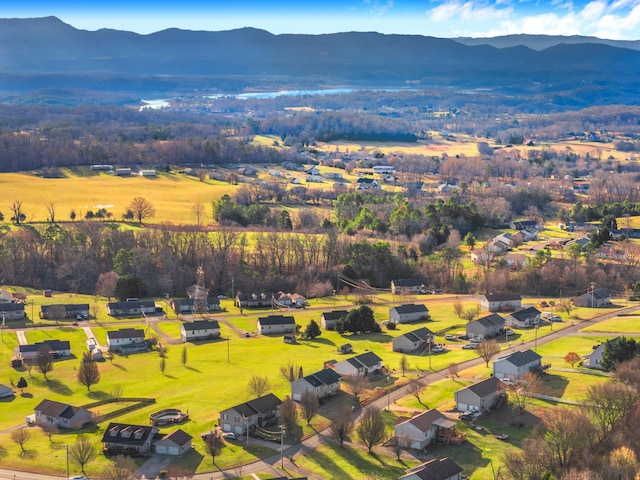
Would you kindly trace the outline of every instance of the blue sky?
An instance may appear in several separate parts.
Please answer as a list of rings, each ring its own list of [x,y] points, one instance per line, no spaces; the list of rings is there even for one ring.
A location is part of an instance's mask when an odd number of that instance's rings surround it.
[[[382,33],[414,34],[441,37],[471,36],[480,37],[514,34],[587,35],[604,38],[635,40],[640,39],[640,0],[358,0],[301,0],[277,1],[235,0],[129,1],[119,0],[103,1],[0,0],[0,18],[22,18],[54,15],[76,28],[91,30],[106,28],[133,31],[145,34],[173,27],[184,29],[218,31],[250,26],[267,30],[275,34],[288,33],[318,34],[351,31],[376,31]]]

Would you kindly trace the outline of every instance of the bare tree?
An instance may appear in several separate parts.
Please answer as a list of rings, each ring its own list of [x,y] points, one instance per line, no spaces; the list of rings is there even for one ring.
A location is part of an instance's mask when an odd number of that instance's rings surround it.
[[[409,363],[407,357],[403,354],[400,360],[399,365],[403,377],[405,376],[405,372],[409,369]]]
[[[140,223],[147,219],[155,217],[156,212],[154,206],[146,199],[142,197],[135,197],[131,202],[127,208],[132,212],[135,219]]]
[[[629,413],[640,397],[637,391],[628,385],[617,381],[610,381],[605,383],[591,385],[587,391],[585,398],[585,403],[588,407],[597,429],[599,442],[605,440],[617,424],[623,420]]]
[[[107,297],[110,302],[114,295],[118,277],[117,273],[113,271],[108,271],[110,272],[101,273],[98,278],[96,285],[96,293],[102,296]]]
[[[44,435],[48,437],[48,438],[51,444],[52,442],[53,435],[57,434],[60,432],[59,428],[55,425],[50,423],[44,422],[38,422],[38,425],[41,429]]]
[[[496,340],[489,340],[485,339],[479,343],[474,351],[481,358],[485,361],[486,367],[490,366],[489,365],[489,361],[496,355],[500,352],[500,347]]]
[[[47,319],[56,320],[64,320],[66,316],[66,309],[64,305],[50,305],[47,310]]]
[[[303,418],[305,419],[309,426],[311,421],[314,416],[315,416],[319,409],[319,403],[318,396],[313,392],[307,389],[303,394],[301,398],[300,404]]]
[[[188,359],[188,353],[186,345],[185,347],[184,345],[182,350],[181,357],[181,361],[184,366],[186,366]]]
[[[556,303],[556,305],[560,310],[565,312],[569,318],[571,315],[571,311],[573,310],[574,306],[571,300],[572,299],[564,299]]]
[[[459,318],[462,318],[462,314],[464,310],[463,307],[462,303],[460,299],[456,298],[456,299],[453,305],[455,315]]]
[[[250,380],[248,386],[249,393],[256,397],[260,397],[264,395],[271,388],[270,383],[267,377],[257,376],[259,375],[253,375]]]
[[[215,464],[215,456],[219,455],[224,445],[224,443],[221,430],[216,429],[209,432],[204,438],[206,452],[212,457],[212,463]]]
[[[587,449],[591,447],[594,439],[594,429],[589,419],[582,411],[573,408],[557,407],[544,412],[541,424],[535,434],[539,436],[547,446],[551,456],[550,460],[553,466],[562,470],[571,465],[575,458],[579,458]]]
[[[540,379],[535,373],[529,372],[525,372],[519,380],[509,387],[509,398],[518,409],[520,414],[523,414],[531,399],[530,394],[539,392],[540,386]]]
[[[205,210],[204,206],[200,201],[196,201],[192,206],[191,209],[192,213],[196,216],[197,227],[201,226],[203,215],[204,217]]]
[[[421,380],[417,380],[410,383],[407,387],[407,392],[411,395],[422,405],[426,408],[428,406],[422,402],[421,396],[424,391],[425,387]]]
[[[11,212],[13,213],[11,220],[17,225],[18,225],[27,218],[26,217],[22,210],[22,201],[17,199],[13,201],[10,207]]]
[[[633,359],[620,363],[616,368],[614,374],[617,379],[623,383],[633,387],[636,391],[640,391],[640,357],[634,357]]]
[[[102,474],[102,477],[108,480],[135,480],[135,474],[138,468],[134,460],[130,457],[122,455],[117,455],[112,463],[106,467]]]
[[[350,393],[354,396],[355,400],[358,405],[360,404],[360,397],[363,392],[371,388],[371,384],[366,376],[356,375],[346,375],[342,377],[342,382]]]
[[[279,410],[279,420],[280,424],[285,426],[286,430],[291,431],[296,425],[298,415],[297,406],[296,402],[287,395],[280,405]]]
[[[351,415],[351,410],[345,407],[341,410],[340,414],[336,420],[330,425],[330,431],[333,437],[337,439],[342,447],[345,440],[347,440],[354,426],[354,422]]]
[[[83,352],[83,357],[80,366],[78,370],[77,377],[81,384],[87,387],[87,391],[89,392],[92,385],[94,385],[98,383],[100,379],[100,373],[96,362],[91,352]]]
[[[476,306],[476,307],[465,310],[461,313],[461,318],[466,320],[469,322],[473,321],[475,318],[479,316],[480,312],[479,307]]]
[[[357,432],[362,442],[367,446],[369,455],[372,453],[372,448],[383,440],[385,435],[385,426],[381,411],[376,406],[370,406],[365,408],[357,427]]]
[[[51,201],[46,204],[46,208],[49,215],[49,219],[48,219],[51,223],[55,223],[56,211],[56,206],[55,202]]]
[[[110,396],[114,399],[118,400],[118,401],[122,398],[123,394],[123,389],[122,385],[115,385],[110,392]]]
[[[401,437],[394,436],[385,444],[390,447],[396,456],[396,460],[400,462],[402,451],[404,450],[403,446],[405,443]]]
[[[11,431],[10,436],[11,440],[20,446],[22,455],[25,451],[24,446],[31,436],[29,431],[25,427],[15,430]]]
[[[450,363],[447,369],[447,375],[451,378],[458,377],[459,367],[457,363]]]
[[[47,379],[47,374],[53,370],[54,357],[49,346],[43,344],[38,350],[36,356],[36,366],[38,370],[42,373],[45,379]]]
[[[290,359],[287,364],[279,367],[280,374],[287,382],[292,382],[300,378],[303,378],[299,375],[302,371],[302,366],[294,364]]]
[[[160,359],[159,366],[161,372],[164,376],[166,369],[166,359],[163,355]]]
[[[69,455],[71,460],[80,467],[83,474],[85,474],[85,466],[97,457],[97,449],[88,439],[82,436],[79,436],[74,444],[69,447]]]

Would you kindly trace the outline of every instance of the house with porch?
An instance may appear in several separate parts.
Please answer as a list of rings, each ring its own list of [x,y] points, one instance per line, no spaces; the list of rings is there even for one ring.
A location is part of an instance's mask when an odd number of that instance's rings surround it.
[[[103,450],[106,454],[113,455],[121,454],[128,455],[133,455],[150,456],[153,450],[153,444],[155,439],[159,432],[158,428],[151,426],[145,426],[112,422],[108,425],[102,438]]]
[[[493,373],[494,377],[501,379],[518,380],[525,373],[542,369],[541,361],[542,357],[529,348],[528,350],[515,352],[505,356],[496,359],[493,363]]]
[[[425,320],[429,320],[429,311],[425,304],[405,304],[400,306],[392,307],[389,311],[389,322],[397,324]]]
[[[435,458],[406,471],[408,472],[405,475],[399,478],[399,480],[462,480],[463,476],[462,475],[463,469],[450,458]]]
[[[341,384],[341,376],[332,369],[326,368],[320,371],[291,382],[292,399],[296,401],[301,401],[305,392],[312,392],[319,399],[331,396],[339,392]]]
[[[392,348],[394,352],[407,353],[411,353],[419,351],[426,351],[429,344],[433,342],[433,332],[423,326],[422,328],[416,329],[396,337],[392,341]]]
[[[484,339],[493,338],[503,333],[504,333],[505,319],[497,313],[493,313],[470,322],[466,326],[466,334],[471,338],[476,337],[480,337]]]
[[[416,294],[420,293],[424,288],[423,282],[417,279],[393,279],[390,285],[392,294],[396,295],[403,294]]]
[[[522,298],[520,295],[507,293],[490,293],[483,295],[480,299],[480,309],[491,312],[510,311],[520,309],[522,305]]]
[[[258,333],[263,335],[289,333],[295,333],[296,326],[295,321],[293,316],[275,315],[269,315],[271,316],[257,318],[257,329]]]
[[[143,329],[127,328],[120,328],[122,329],[107,331],[107,346],[109,351],[114,351],[118,350],[123,351],[139,351],[146,350],[147,346],[145,342],[145,333]]]
[[[453,393],[456,404],[456,409],[461,412],[470,411],[475,411],[484,412],[489,410],[495,406],[505,394],[506,386],[500,379],[493,376],[474,384]]]
[[[573,302],[576,307],[599,308],[611,306],[612,303],[611,298],[611,294],[606,288],[598,288],[574,298]]]
[[[192,436],[180,429],[178,429],[170,433],[166,434],[160,439],[155,441],[154,446],[155,453],[160,454],[176,456],[181,456],[191,451],[192,447]]]
[[[373,352],[366,352],[340,362],[335,363],[332,368],[340,375],[363,376],[367,376],[375,373],[379,373],[382,369],[382,359]]]
[[[505,323],[511,327],[518,328],[530,328],[538,324],[540,321],[541,312],[534,307],[528,307],[509,314],[505,317]]]
[[[17,320],[25,318],[25,307],[24,303],[4,302],[0,302],[0,319],[3,319],[7,321]]]
[[[219,424],[224,432],[232,432],[239,435],[243,435],[253,426],[266,427],[277,423],[279,408],[282,402],[279,398],[272,394],[266,395],[240,404],[221,411],[220,414]]]
[[[35,422],[38,424],[52,425],[60,428],[75,430],[81,429],[86,423],[93,423],[93,417],[91,412],[83,408],[73,406],[63,403],[46,399],[40,402],[34,409]]]
[[[260,294],[253,293],[249,294],[239,294],[236,296],[235,303],[236,306],[241,309],[248,308],[270,308],[273,303],[273,294],[260,293]]]
[[[126,301],[111,302],[107,304],[107,313],[111,316],[135,316],[137,317],[155,313],[155,301],[150,301],[128,300]]]
[[[33,364],[38,356],[41,348],[45,348],[52,354],[54,358],[67,358],[71,356],[70,343],[69,341],[63,340],[53,339],[26,345],[20,345],[14,348],[15,357],[25,363]]]
[[[336,323],[346,317],[349,312],[346,310],[333,310],[335,311],[326,312],[322,313],[320,321],[322,327],[326,330],[334,330]]]
[[[79,316],[83,318],[88,318],[89,314],[89,304],[63,304],[58,305],[41,305],[40,318],[45,319],[50,319],[55,318],[51,315],[57,315],[57,312],[64,314],[60,318],[70,319],[75,319]]]
[[[447,444],[464,440],[464,436],[455,431],[456,422],[449,419],[436,409],[431,409],[410,417],[399,417],[394,426],[394,435],[401,447],[419,450],[423,449],[429,445],[438,442],[446,445]]]
[[[181,324],[181,338],[184,342],[189,341],[211,339],[220,337],[220,329],[219,322],[215,320],[196,320],[192,322],[186,322]]]

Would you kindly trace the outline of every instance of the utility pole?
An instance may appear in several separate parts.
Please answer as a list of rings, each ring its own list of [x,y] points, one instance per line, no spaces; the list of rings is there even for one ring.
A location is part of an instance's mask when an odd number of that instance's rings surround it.
[[[594,296],[595,282],[591,282],[590,284],[591,290],[591,308],[594,308]]]
[[[280,425],[281,433],[280,431],[281,437],[281,468],[285,469],[284,468],[284,441],[285,427],[284,425]]]
[[[67,479],[69,479],[70,472],[69,467],[69,447],[70,446],[66,445],[66,465]]]

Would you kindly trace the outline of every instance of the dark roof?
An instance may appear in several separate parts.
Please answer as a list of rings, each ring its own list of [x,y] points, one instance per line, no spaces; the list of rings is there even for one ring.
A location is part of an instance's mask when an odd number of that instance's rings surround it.
[[[89,311],[89,304],[64,304],[63,306],[67,312],[70,311],[85,310]],[[41,310],[42,312],[46,312],[49,308],[54,307],[58,307],[62,305],[59,304],[55,305],[51,304],[53,305],[43,305],[41,306]]]
[[[40,402],[34,409],[34,411],[39,411],[43,415],[55,418],[66,418],[70,419],[74,417],[77,412],[83,409],[59,402],[45,399]]]
[[[422,286],[422,282],[418,279],[395,279],[391,282],[397,287],[409,287]]]
[[[406,333],[401,336],[401,337],[405,337],[412,342],[425,341],[429,339],[433,334],[429,329],[423,327]]]
[[[540,313],[541,312],[534,307],[528,307],[523,309],[522,309],[512,313],[510,315],[514,318],[520,321],[525,320],[531,317],[532,316],[539,315]]]
[[[162,440],[170,440],[177,445],[182,446],[186,445],[193,437],[187,433],[180,429],[178,429],[162,437]]]
[[[143,445],[148,439],[154,435],[157,429],[151,426],[146,426],[116,423],[112,422],[107,427],[101,441],[104,443],[111,443],[133,445]]]
[[[324,369],[320,371],[310,375],[303,377],[306,381],[315,387],[322,385],[331,385],[336,383],[340,381],[341,377],[335,370],[331,369]]]
[[[262,326],[290,324],[295,324],[294,316],[271,315],[267,317],[262,317],[258,318],[258,323]]]
[[[399,418],[396,426],[406,422],[410,423],[417,427],[421,432],[424,432],[432,427],[433,422],[438,419],[444,419],[446,418],[442,413],[435,409],[431,409],[409,418]]]
[[[180,299],[173,299],[173,304],[176,306],[185,305],[192,306],[195,302],[195,298],[184,298]],[[212,297],[210,296],[206,298],[206,305],[219,305],[221,300],[217,297]]]
[[[528,349],[529,350],[515,352],[509,355],[497,360],[506,360],[515,366],[522,366],[536,361],[540,361],[542,357],[532,350]]]
[[[362,178],[358,178],[357,183],[373,183],[375,180],[371,178],[360,177]]]
[[[215,320],[196,320],[192,322],[186,322],[182,324],[185,331],[206,330],[215,329],[219,329],[219,322]]]
[[[129,328],[122,328],[122,329],[111,331],[107,331],[107,337],[110,339],[133,338],[140,338],[144,339],[145,335],[145,331],[141,329]]]
[[[20,345],[18,350],[22,353],[30,352],[34,352],[39,351],[40,347],[45,346],[49,347],[52,352],[67,350],[70,350],[70,342],[62,340],[45,340],[42,342],[38,342],[33,344],[27,345]]]
[[[477,323],[483,326],[487,327],[496,326],[502,327],[506,324],[504,318],[497,314],[494,313],[487,316],[478,319],[469,323],[468,325],[473,323]]]
[[[370,367],[375,366],[383,360],[373,352],[365,352],[347,360],[352,364],[357,367],[363,366]],[[355,361],[362,365],[355,364],[352,362]]]
[[[483,296],[490,302],[494,302],[499,301],[497,302],[505,301],[522,300],[522,297],[520,295],[507,293],[488,293]]]
[[[400,314],[415,313],[428,313],[428,309],[425,305],[421,304],[406,304],[391,308]]]
[[[3,302],[1,303],[0,304],[0,312],[24,311],[24,303]]]
[[[232,409],[245,416],[248,417],[258,414],[264,414],[276,410],[280,405],[282,403],[280,399],[273,394],[269,394],[232,407]]]
[[[346,310],[333,310],[335,311],[325,312],[322,315],[326,321],[336,321],[341,319],[345,317],[349,312]]]
[[[597,298],[604,299],[611,297],[611,294],[607,289],[603,288],[598,288],[593,291],[593,295]]]
[[[480,397],[484,397],[485,396],[496,392],[496,391],[504,389],[504,384],[500,380],[495,377],[490,377],[466,388],[471,391]]]
[[[112,302],[108,303],[108,309],[126,310],[138,308],[155,308],[155,302],[151,300],[152,301],[124,301]]]
[[[460,474],[464,470],[452,460],[448,458],[442,458],[440,459],[433,459],[413,469],[406,475],[400,478],[401,480],[407,476],[416,476],[422,480],[447,480],[453,476]]]

